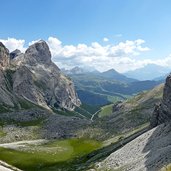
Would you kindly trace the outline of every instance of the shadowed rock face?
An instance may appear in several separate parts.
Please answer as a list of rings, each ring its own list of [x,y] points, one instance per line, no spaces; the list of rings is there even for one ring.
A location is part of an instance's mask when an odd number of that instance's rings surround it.
[[[0,41],[0,69],[2,69],[8,66],[9,64],[9,58],[10,60],[9,55],[9,51]]]
[[[0,47],[1,48],[0,55],[0,67],[4,69],[4,73],[2,73],[2,77],[0,79],[0,83],[2,82],[6,93],[10,91],[11,94],[18,97],[23,98],[46,108],[57,107],[64,108],[72,111],[75,107],[80,105],[80,100],[79,100],[75,91],[74,86],[71,80],[64,76],[59,69],[51,60],[51,54],[48,46],[45,41],[42,40],[34,44],[29,47],[24,54],[17,50],[12,52],[13,56],[10,61],[11,66],[9,63],[9,52],[1,42]],[[9,84],[9,86],[5,85],[3,80]],[[7,68],[8,64],[10,66]],[[1,83],[0,87],[2,87]]]
[[[163,93],[163,99],[161,103],[162,104],[156,105],[154,112],[153,113],[153,115],[151,121],[151,126],[154,127],[158,125],[166,122],[170,122],[171,120],[171,75],[169,75],[166,79],[166,80]]]
[[[10,53],[10,59],[13,59],[21,54],[21,51],[17,49],[15,50]]]

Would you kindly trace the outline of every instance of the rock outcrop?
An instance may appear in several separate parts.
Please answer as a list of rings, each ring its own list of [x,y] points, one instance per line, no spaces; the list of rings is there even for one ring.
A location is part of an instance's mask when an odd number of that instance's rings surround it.
[[[169,75],[166,79],[165,86],[164,84],[163,98],[161,103],[157,105],[156,106],[151,119],[151,126],[154,127],[163,123],[170,122],[171,120],[171,75]]]
[[[0,69],[2,69],[6,68],[9,64],[10,54],[9,56],[9,51],[0,41]]]
[[[80,102],[75,91],[74,86],[71,80],[61,73],[60,69],[51,61],[51,54],[48,46],[45,41],[42,40],[32,45],[26,50],[25,54],[21,53],[18,49],[9,54],[9,52],[1,42],[0,47],[0,74],[2,75],[0,79],[0,86],[2,89],[4,95],[3,100],[3,104],[9,105],[11,97],[10,96],[8,100],[4,100],[6,95],[7,94],[11,94],[16,99],[18,98],[26,100],[49,109],[52,108],[64,108],[70,110],[74,110],[75,106],[79,106]],[[17,102],[11,102],[11,106],[19,105],[19,101]],[[0,102],[2,102],[1,98]]]
[[[13,59],[21,54],[21,51],[17,49],[15,50],[10,53],[10,59]]]
[[[6,105],[12,107],[14,107],[15,99],[15,98],[11,93],[9,90],[9,80],[7,78],[9,75],[8,74],[10,58],[9,50],[0,42],[0,106],[1,104]]]
[[[26,50],[25,55],[25,63],[32,66],[39,64],[43,64],[47,65],[52,64],[51,58],[51,54],[48,46],[46,42],[42,40],[39,41],[32,45]]]

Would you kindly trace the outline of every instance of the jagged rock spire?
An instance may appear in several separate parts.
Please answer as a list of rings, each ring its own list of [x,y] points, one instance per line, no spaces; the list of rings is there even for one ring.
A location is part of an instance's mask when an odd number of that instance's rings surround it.
[[[25,55],[25,59],[31,63],[29,64],[34,64],[35,62],[40,63],[48,64],[51,63],[51,54],[48,46],[46,42],[42,40],[39,41],[32,45],[26,50]]]
[[[9,55],[9,50],[4,46],[2,42],[0,42],[0,69],[3,69],[9,65],[9,58],[10,60]]]

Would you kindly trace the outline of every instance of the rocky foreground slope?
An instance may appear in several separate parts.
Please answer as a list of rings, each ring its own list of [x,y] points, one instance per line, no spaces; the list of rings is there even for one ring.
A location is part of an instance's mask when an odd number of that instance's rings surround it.
[[[104,170],[117,171],[115,170],[124,171],[156,171],[167,168],[167,167],[171,162],[171,107],[171,75],[167,77],[166,82],[164,87],[163,98],[162,102],[155,108],[151,122],[151,127],[155,127],[143,134],[126,145],[113,153],[103,161],[97,164],[97,170]]]
[[[0,104],[4,110],[13,110],[21,108],[21,101],[28,101],[48,109],[53,108],[64,108],[72,111],[75,107],[80,105],[80,102],[75,91],[72,81],[62,74],[59,69],[51,60],[51,54],[48,46],[45,41],[42,40],[34,44],[29,47],[24,54],[17,50],[11,53],[9,51],[1,42],[0,45],[0,95]]]

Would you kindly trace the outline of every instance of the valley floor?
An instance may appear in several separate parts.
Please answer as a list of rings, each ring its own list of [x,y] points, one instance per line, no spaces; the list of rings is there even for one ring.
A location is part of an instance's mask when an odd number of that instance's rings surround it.
[[[60,170],[69,171],[77,171],[75,170],[81,171],[86,170],[89,168],[93,167],[94,163],[105,158],[111,153],[119,148],[141,134],[146,130],[146,125],[123,136],[126,138],[120,139],[120,137],[114,137],[116,138],[111,140],[102,142],[91,139],[81,139],[76,138],[61,140],[46,140],[42,139],[36,140],[27,140],[0,144],[0,159],[23,170],[28,171],[40,170],[47,171],[56,171]]]
[[[0,147],[0,159],[25,171],[30,171],[41,170],[45,171],[54,170],[75,170],[76,167],[77,169],[76,163],[77,159],[78,159],[96,150],[101,147],[101,143],[97,141],[93,140],[83,139],[70,139],[66,140],[60,140],[50,141],[44,140],[24,141],[9,143],[1,144]]]
[[[83,171],[96,168],[94,164],[103,162],[111,154],[121,150],[123,146],[126,146],[139,136],[149,129],[149,119],[153,110],[154,103],[158,102],[161,98],[160,87],[149,92],[145,92],[138,95],[133,98],[121,103],[120,103],[113,108],[112,104],[101,107],[90,108],[88,106],[82,106],[85,107],[76,111],[85,114],[83,118],[77,117],[70,112],[65,111],[49,112],[46,110],[36,108],[25,110],[0,114],[0,160],[4,161],[12,165],[25,171],[35,171],[39,170],[44,171]],[[155,98],[151,98],[155,94]],[[85,111],[88,107],[89,111]],[[113,109],[116,111],[113,114]],[[91,119],[93,113],[95,113]]]

